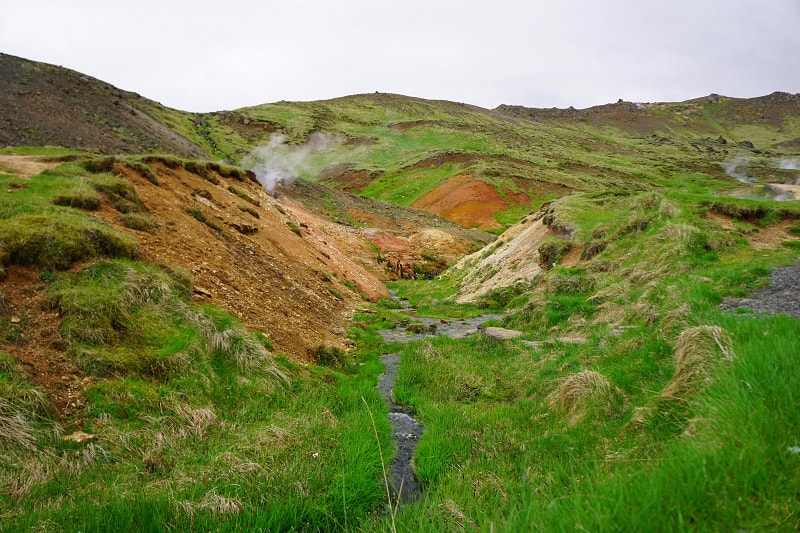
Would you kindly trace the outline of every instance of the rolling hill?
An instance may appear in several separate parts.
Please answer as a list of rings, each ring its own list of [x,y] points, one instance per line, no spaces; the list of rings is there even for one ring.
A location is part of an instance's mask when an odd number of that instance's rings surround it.
[[[0,156],[0,529],[411,531],[480,530],[797,530],[800,325],[797,315],[800,242],[800,96],[780,92],[748,100],[715,95],[674,103],[621,102],[584,109],[536,109],[504,104],[495,109],[381,93],[357,95],[316,102],[280,102],[211,113],[181,112],[67,69],[0,54]],[[402,501],[403,489],[391,480],[401,462],[422,489],[416,501]],[[413,415],[425,431],[413,434],[392,425]],[[399,439],[419,444],[410,460],[395,449]]]

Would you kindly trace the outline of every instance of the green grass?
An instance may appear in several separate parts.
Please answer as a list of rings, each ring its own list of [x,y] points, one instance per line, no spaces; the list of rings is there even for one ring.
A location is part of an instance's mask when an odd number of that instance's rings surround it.
[[[459,341],[438,339],[402,347],[401,371],[395,391],[399,402],[413,406],[426,429],[416,453],[418,471],[425,488],[424,497],[397,516],[399,530],[436,531],[463,527],[476,530],[519,531],[535,524],[545,530],[651,530],[656,522],[668,530],[701,529],[793,529],[800,524],[795,510],[800,466],[793,451],[797,445],[798,352],[793,342],[800,329],[798,319],[721,312],[717,306],[727,297],[742,297],[761,285],[770,268],[794,263],[798,249],[753,250],[739,234],[705,220],[705,200],[670,191],[573,195],[554,203],[547,215],[551,223],[572,233],[578,243],[603,241],[607,245],[578,268],[557,267],[549,271],[537,291],[526,290],[501,302],[512,310],[503,322],[535,341],[580,336],[584,344],[556,342],[535,347],[480,338]],[[470,307],[453,306],[449,299],[459,286],[455,275],[431,282],[405,282],[394,285],[427,315],[455,316],[470,314]],[[692,339],[687,353],[700,355],[699,378],[682,378],[675,361],[681,338],[717,325],[732,338],[733,361],[725,362],[713,340],[708,348]]]
[[[50,287],[53,304],[66,316],[61,331],[78,366],[96,380],[85,393],[89,405],[68,431],[78,428],[98,436],[88,446],[64,443],[46,429],[58,425],[46,405],[40,408],[34,388],[7,372],[14,362],[7,357],[1,361],[0,384],[16,415],[24,416],[32,436],[22,433],[4,450],[15,459],[0,466],[0,507],[6,530],[41,526],[115,531],[123,525],[157,530],[164,527],[280,530],[303,526],[328,530],[356,524],[385,505],[379,447],[388,459],[388,422],[383,404],[372,388],[381,369],[376,350],[380,341],[356,328],[353,334],[365,349],[354,361],[339,359],[340,368],[302,367],[268,353],[264,337],[246,331],[234,318],[218,310],[190,305],[187,275],[145,263],[118,260],[98,263],[76,274],[62,274]],[[380,434],[372,432],[373,416]],[[0,423],[6,412],[0,404]]]
[[[95,530],[166,529],[284,530],[300,526],[328,530],[358,523],[386,506],[379,449],[390,458],[388,419],[373,386],[380,371],[380,340],[354,331],[364,351],[337,361],[338,368],[300,366],[272,352],[272,343],[261,333],[248,331],[233,317],[215,308],[191,304],[191,276],[179,269],[133,261],[135,239],[111,228],[85,210],[56,204],[54,198],[98,195],[118,209],[121,221],[136,226],[151,219],[129,183],[107,172],[117,162],[103,159],[88,166],[71,162],[24,181],[5,175],[0,193],[0,238],[3,263],[28,265],[42,272],[40,290],[48,290],[48,306],[61,318],[52,325],[58,329],[66,351],[84,379],[86,405],[75,415],[60,419],[46,392],[32,382],[15,357],[0,353],[0,502],[1,530],[40,528]],[[13,321],[10,309],[0,305],[0,336],[10,347],[22,341],[23,328]],[[89,443],[66,442],[59,437],[78,430],[96,435]],[[96,259],[80,269],[51,273],[48,269],[65,269],[84,259]]]

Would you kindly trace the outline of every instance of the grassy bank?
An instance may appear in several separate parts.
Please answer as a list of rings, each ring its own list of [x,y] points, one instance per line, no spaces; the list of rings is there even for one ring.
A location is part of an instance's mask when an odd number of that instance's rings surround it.
[[[396,392],[399,400],[414,407],[426,431],[416,452],[418,471],[426,491],[422,500],[406,508],[398,518],[398,530],[585,530],[793,529],[798,527],[798,403],[800,353],[796,345],[800,322],[793,318],[721,311],[718,306],[727,297],[742,297],[763,284],[771,268],[794,263],[797,249],[789,245],[767,250],[751,248],[745,237],[781,222],[765,211],[733,231],[708,220],[706,204],[667,194],[574,195],[554,204],[549,214],[550,223],[567,229],[584,250],[601,241],[595,252],[576,265],[554,267],[536,289],[512,300],[504,325],[521,330],[532,344],[479,337],[459,341],[441,338],[404,346]],[[430,283],[426,296],[418,281],[398,284],[399,292],[434,313],[454,290],[452,278]]]
[[[10,171],[0,176],[0,257],[5,267],[24,267],[35,273],[33,285],[24,289],[42,302],[42,311],[56,312],[57,342],[43,347],[28,338],[29,319],[14,316],[6,305],[0,308],[0,331],[9,353],[0,352],[0,530],[229,530],[346,529],[384,512],[386,499],[381,456],[391,459],[387,410],[373,388],[381,371],[379,337],[356,326],[352,333],[363,349],[355,356],[327,350],[337,356],[302,366],[275,352],[265,335],[246,330],[238,319],[212,307],[193,304],[191,275],[173,267],[136,261],[138,243],[134,237],[103,222],[94,212],[106,201],[120,215],[150,216],[130,183],[111,172],[115,164],[146,165],[143,161],[99,159],[77,160],[25,179]],[[68,410],[54,403],[60,386],[35,375],[14,353],[28,349],[48,367],[64,366],[63,378],[79,383],[82,399],[79,408]]]

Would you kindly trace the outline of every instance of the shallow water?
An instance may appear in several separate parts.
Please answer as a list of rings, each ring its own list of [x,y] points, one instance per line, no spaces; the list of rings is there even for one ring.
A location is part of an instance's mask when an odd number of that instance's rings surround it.
[[[401,501],[408,502],[416,500],[421,494],[421,488],[415,472],[412,460],[414,452],[424,431],[423,426],[414,418],[410,408],[396,403],[393,394],[393,389],[399,369],[400,354],[391,354],[380,358],[387,368],[378,383],[378,392],[386,403],[389,409],[389,419],[393,427],[392,436],[398,451],[391,464],[391,474],[393,488]]]
[[[503,318],[503,314],[491,313],[468,319],[444,319],[420,317],[413,314],[414,310],[408,301],[398,298],[395,291],[389,291],[392,298],[399,302],[403,309],[409,316],[409,320],[402,322],[392,329],[386,329],[379,332],[386,343],[398,342],[406,343],[438,336],[446,336],[457,339],[465,338],[477,333],[487,321]]]
[[[391,464],[392,485],[401,502],[409,502],[418,499],[421,494],[421,489],[412,461],[414,452],[424,431],[423,427],[413,416],[413,410],[409,407],[396,403],[393,393],[393,389],[399,369],[401,354],[396,353],[383,356],[380,360],[386,365],[386,370],[379,380],[378,391],[389,409],[389,419],[393,427],[392,435],[397,449],[397,453]],[[381,330],[380,333],[385,341],[405,343],[443,335],[453,338],[465,338],[477,333],[483,324],[491,320],[502,318],[503,314],[487,314],[469,319],[438,319],[414,316],[414,310],[408,301],[398,298],[396,291],[390,291],[392,298],[399,302],[404,312],[409,315],[409,319],[403,322],[393,329]]]

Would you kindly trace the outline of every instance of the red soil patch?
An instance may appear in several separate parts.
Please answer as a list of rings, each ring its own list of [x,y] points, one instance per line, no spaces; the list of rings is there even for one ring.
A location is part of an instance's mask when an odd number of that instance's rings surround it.
[[[10,265],[7,269],[8,276],[0,285],[0,290],[4,298],[4,311],[14,321],[18,321],[18,326],[22,334],[18,343],[2,345],[2,350],[13,356],[33,382],[42,387],[60,416],[69,415],[82,407],[85,402],[82,396],[83,390],[97,378],[85,377],[64,350],[65,344],[59,332],[61,321],[58,311],[47,305],[48,292],[44,289],[44,284],[33,270]]]
[[[483,182],[475,180],[470,174],[460,174],[448,179],[443,183],[427,193],[413,203],[412,207],[423,209],[440,215],[465,227],[477,227],[481,229],[492,229],[502,227],[494,218],[494,214],[510,207],[493,186]]]

